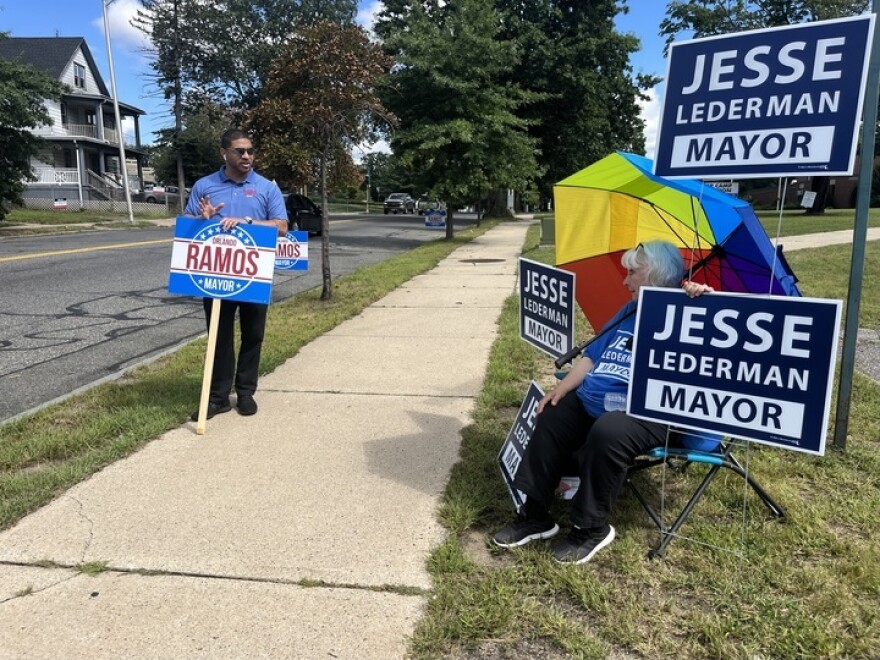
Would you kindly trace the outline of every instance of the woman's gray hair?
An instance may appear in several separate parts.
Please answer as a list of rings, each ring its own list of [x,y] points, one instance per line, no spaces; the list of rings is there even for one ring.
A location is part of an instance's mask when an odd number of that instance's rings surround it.
[[[647,283],[652,286],[669,287],[676,287],[680,285],[685,274],[684,262],[678,249],[671,242],[660,240],[655,240],[642,243],[624,253],[620,263],[629,270],[641,267],[646,267]]]

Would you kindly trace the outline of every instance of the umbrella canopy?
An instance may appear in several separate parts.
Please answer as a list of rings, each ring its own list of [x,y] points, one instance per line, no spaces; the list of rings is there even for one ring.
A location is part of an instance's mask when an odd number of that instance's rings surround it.
[[[622,253],[642,242],[659,239],[671,242],[680,248],[687,271],[683,276],[710,285],[719,291],[787,295],[799,295],[796,279],[779,249],[775,248],[749,204],[699,181],[666,179],[652,174],[652,161],[641,156],[617,152],[566,178],[555,186],[555,228],[557,265],[576,274],[576,298],[594,329],[598,331],[631,296],[621,282],[627,273],[620,263]]]

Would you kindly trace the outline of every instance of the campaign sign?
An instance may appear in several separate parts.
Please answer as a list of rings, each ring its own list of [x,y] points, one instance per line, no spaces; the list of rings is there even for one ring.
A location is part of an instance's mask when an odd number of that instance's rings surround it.
[[[308,270],[308,232],[304,231],[290,231],[284,236],[279,236],[277,242],[274,269],[277,271],[285,271]]]
[[[739,294],[710,293],[691,299],[681,290],[644,287],[640,290],[628,404],[629,414],[694,430],[710,431],[774,446],[820,455],[824,454],[841,310],[841,301]]]
[[[859,16],[745,32],[674,43],[670,46],[666,87],[655,160],[655,174],[666,177],[723,178],[852,174],[875,19],[873,13]]]
[[[445,228],[446,224],[447,212],[442,209],[429,209],[424,211],[424,223],[425,227],[434,228]]]
[[[560,357],[568,353],[574,345],[575,324],[574,319],[574,301],[575,277],[573,273],[540,263],[521,258],[519,262],[520,266],[520,334],[521,338],[541,350],[556,358]]]
[[[517,511],[524,505],[526,495],[520,491],[513,485],[516,474],[534,430],[537,420],[537,407],[543,397],[544,393],[536,382],[532,381],[510,431],[505,439],[498,456],[498,461],[504,480],[507,485]]]
[[[273,272],[278,232],[274,227],[242,224],[225,231],[218,222],[183,216],[179,216],[176,222],[168,291],[176,294],[268,304],[271,299]]]

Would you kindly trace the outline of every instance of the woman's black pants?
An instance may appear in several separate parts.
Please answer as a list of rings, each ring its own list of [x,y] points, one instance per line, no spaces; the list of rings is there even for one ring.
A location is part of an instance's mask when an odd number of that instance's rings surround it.
[[[561,476],[580,476],[581,483],[572,501],[569,520],[578,527],[597,527],[605,523],[625,481],[626,474],[637,456],[665,443],[667,426],[631,417],[620,411],[608,412],[596,419],[587,413],[576,393],[572,391],[560,400],[556,406],[547,405],[539,416],[535,429],[515,478],[514,485],[543,510],[549,509]]]

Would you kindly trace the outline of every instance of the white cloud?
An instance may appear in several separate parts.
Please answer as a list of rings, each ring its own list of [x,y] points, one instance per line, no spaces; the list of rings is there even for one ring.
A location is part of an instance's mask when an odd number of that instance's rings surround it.
[[[657,137],[662,109],[662,100],[658,93],[658,87],[662,87],[662,85],[653,88],[647,92],[648,99],[639,101],[640,111],[640,115],[645,123],[645,138],[646,156],[652,160],[655,155]]]
[[[115,0],[107,6],[107,13],[110,35],[114,50],[121,49],[140,52],[149,47],[149,40],[145,34],[130,23],[140,7],[137,0]],[[104,35],[104,24],[103,15],[93,21],[93,25]]]
[[[381,139],[372,143],[364,142],[354,146],[352,153],[352,158],[354,162],[360,164],[364,159],[367,154],[378,153],[390,153],[390,148],[388,142]]]
[[[358,11],[355,18],[355,22],[360,25],[372,35],[376,17],[380,13],[384,10],[384,3],[380,0],[372,0],[371,2],[359,3]]]

